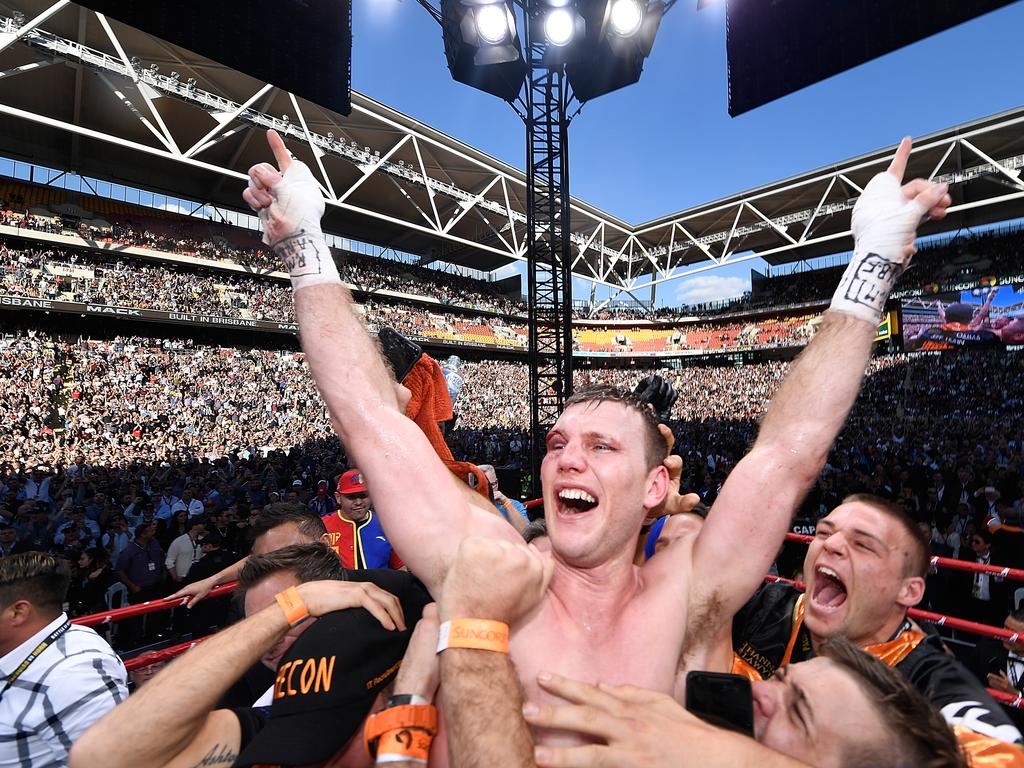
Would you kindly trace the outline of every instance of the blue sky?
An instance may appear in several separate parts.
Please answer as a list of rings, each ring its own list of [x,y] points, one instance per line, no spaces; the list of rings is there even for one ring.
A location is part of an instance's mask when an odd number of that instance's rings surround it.
[[[733,119],[727,113],[725,1],[697,13],[695,0],[680,0],[665,17],[640,83],[588,103],[570,126],[570,174],[572,194],[634,224],[898,142],[903,135],[917,136],[1018,106],[1024,101],[1024,59],[1020,54],[1024,24],[1024,1],[993,12]],[[447,71],[439,25],[413,0],[355,0],[353,11],[353,88],[520,168],[524,167],[525,131],[518,117],[500,100],[453,81]],[[660,287],[659,304],[704,300],[741,292],[749,286],[750,262]]]

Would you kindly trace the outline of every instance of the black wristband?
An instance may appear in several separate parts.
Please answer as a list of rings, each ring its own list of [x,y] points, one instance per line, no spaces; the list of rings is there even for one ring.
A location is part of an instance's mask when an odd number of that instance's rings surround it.
[[[415,694],[398,694],[390,696],[381,711],[397,706],[408,705],[422,705],[433,703],[425,697]]]

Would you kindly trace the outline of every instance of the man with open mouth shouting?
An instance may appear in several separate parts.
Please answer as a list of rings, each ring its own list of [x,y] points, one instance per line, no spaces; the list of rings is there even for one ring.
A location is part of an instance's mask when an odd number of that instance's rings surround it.
[[[904,139],[888,170],[870,180],[853,212],[854,255],[818,331],[773,399],[754,446],[730,475],[703,526],[677,538],[640,567],[634,564],[636,542],[644,519],[665,499],[668,488],[664,443],[651,409],[634,397],[608,389],[572,397],[549,434],[541,473],[550,552],[542,554],[551,584],[535,609],[502,630],[489,615],[452,616],[439,648],[468,647],[510,653],[527,696],[538,702],[558,700],[535,682],[542,668],[584,681],[636,685],[667,693],[674,689],[682,649],[691,642],[699,647],[717,634],[757,588],[781,544],[793,512],[817,476],[859,390],[888,293],[913,254],[916,229],[924,217],[942,218],[951,202],[945,185],[919,180],[901,184],[912,145]],[[325,200],[309,167],[294,159],[273,130],[267,136],[278,167],[263,163],[253,166],[243,198],[259,214],[267,241],[290,273],[303,349],[338,436],[363,472],[384,529],[410,569],[437,596],[462,541],[475,536],[525,547],[518,533],[503,520],[467,505],[422,431],[399,410],[392,377],[355,312],[319,226]],[[543,744],[579,744],[575,735],[539,729],[533,736]],[[441,712],[475,709],[478,703],[445,696]],[[494,707],[520,707],[520,691],[511,689]],[[706,662],[699,652],[688,657],[696,669]]]
[[[808,549],[803,568],[806,593],[788,584],[766,584],[736,616],[733,623],[734,671],[755,680],[771,678],[782,666],[812,658],[821,644],[834,637],[845,637],[899,671],[940,710],[954,729],[974,767],[1015,765],[1024,758],[1018,746],[1023,736],[970,672],[945,651],[937,637],[925,634],[906,613],[923,598],[929,560],[926,539],[900,506],[871,495],[849,496],[818,524],[815,537]]]

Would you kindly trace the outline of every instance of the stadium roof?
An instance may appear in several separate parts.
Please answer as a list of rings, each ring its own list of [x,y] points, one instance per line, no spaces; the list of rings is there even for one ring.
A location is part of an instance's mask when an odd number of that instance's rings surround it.
[[[346,118],[233,70],[63,0],[0,1],[0,128],[5,155],[238,210],[249,165],[268,159],[260,128],[273,127],[286,135],[291,150],[312,167],[328,200],[325,230],[421,255],[424,263],[440,259],[487,271],[525,257],[525,177],[523,172],[361,94],[352,93],[352,114]],[[894,148],[889,148],[634,226],[574,197],[572,203],[574,273],[627,292],[759,256],[775,264],[849,249],[850,210],[867,179],[885,166]],[[955,203],[949,220],[929,227],[929,233],[1024,216],[1023,108],[917,139],[909,173],[949,181]]]

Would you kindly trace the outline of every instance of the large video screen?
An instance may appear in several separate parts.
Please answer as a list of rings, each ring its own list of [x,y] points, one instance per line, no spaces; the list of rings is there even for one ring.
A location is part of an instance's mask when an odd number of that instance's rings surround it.
[[[1001,349],[1007,346],[1024,344],[1024,285],[1004,285],[993,287],[983,287],[957,292],[904,299],[902,303],[904,345],[905,351],[936,351],[986,349]]]

